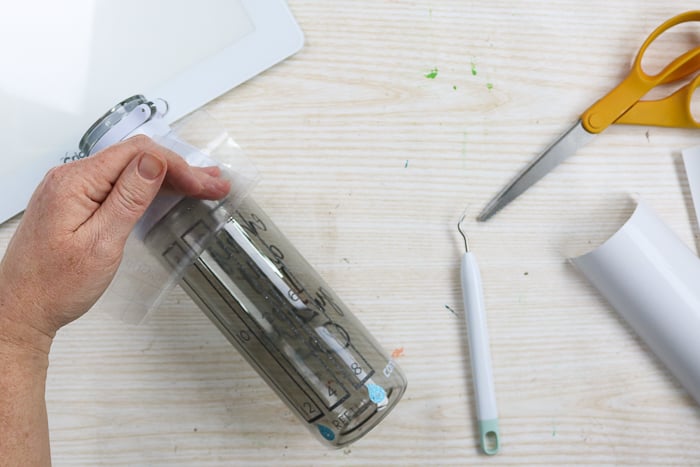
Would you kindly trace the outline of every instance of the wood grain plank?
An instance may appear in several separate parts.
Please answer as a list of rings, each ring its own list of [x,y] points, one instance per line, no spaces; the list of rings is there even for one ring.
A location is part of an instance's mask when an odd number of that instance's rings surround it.
[[[454,225],[465,208],[470,217],[465,226],[482,267],[504,449],[489,465],[699,465],[700,409],[627,326],[566,261],[566,256],[594,248],[629,215],[629,195],[643,197],[690,247],[698,247],[698,229],[690,225],[688,188],[679,165],[679,149],[698,144],[697,131],[638,127],[611,128],[486,225],[470,219],[525,164],[625,74],[643,38],[666,17],[697,6],[692,1],[544,1],[386,0],[340,2],[289,0],[306,36],[306,46],[298,55],[216,100],[206,109],[232,133],[264,176],[253,196],[387,349],[404,348],[400,363],[410,382],[404,401],[376,430],[349,448],[326,452],[181,291],[176,288],[148,323],[133,328],[95,310],[61,332],[54,345],[47,391],[55,465],[483,465],[487,460],[478,453],[471,383],[458,279],[459,241]],[[5,248],[17,221],[0,227],[0,244]],[[434,80],[424,77],[434,67],[439,71]]]

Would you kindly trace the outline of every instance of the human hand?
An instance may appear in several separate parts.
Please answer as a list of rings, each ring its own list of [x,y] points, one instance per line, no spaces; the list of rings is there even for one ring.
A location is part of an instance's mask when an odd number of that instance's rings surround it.
[[[192,168],[176,154],[156,144],[144,136],[136,136],[102,151],[92,157],[54,168],[46,176],[34,193],[0,265],[0,323],[4,339],[12,339],[47,350],[57,329],[83,315],[105,291],[120,264],[126,239],[134,226],[163,185],[183,195],[205,199],[220,199],[228,193],[231,184],[221,178],[219,168]]]

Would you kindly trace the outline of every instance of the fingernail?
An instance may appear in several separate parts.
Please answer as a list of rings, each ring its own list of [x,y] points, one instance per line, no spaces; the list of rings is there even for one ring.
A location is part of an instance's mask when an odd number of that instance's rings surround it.
[[[148,180],[154,180],[160,177],[165,167],[165,166],[162,160],[149,153],[144,153],[141,157],[138,166],[138,173],[144,178]]]
[[[218,188],[222,193],[226,194],[230,192],[231,188],[231,183],[229,180],[223,179],[217,179],[216,183]]]
[[[207,183],[207,187],[210,191],[215,193],[219,196],[223,196],[229,192],[231,188],[230,182],[227,180],[218,178],[214,178]]]

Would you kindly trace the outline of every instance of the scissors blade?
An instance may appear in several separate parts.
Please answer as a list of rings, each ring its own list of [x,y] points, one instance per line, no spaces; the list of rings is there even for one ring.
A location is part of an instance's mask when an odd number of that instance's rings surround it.
[[[555,167],[593,139],[596,135],[587,131],[579,120],[548,147],[522,171],[500,192],[491,200],[477,218],[478,222],[484,222],[520,195]]]

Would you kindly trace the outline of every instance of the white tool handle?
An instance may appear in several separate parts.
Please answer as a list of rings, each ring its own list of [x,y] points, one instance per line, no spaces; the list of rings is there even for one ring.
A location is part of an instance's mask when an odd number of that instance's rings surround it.
[[[498,416],[493,377],[488,333],[485,312],[484,299],[480,273],[475,256],[469,251],[463,255],[461,263],[461,279],[466,323],[476,401],[476,410],[479,427],[482,448],[485,453],[491,455],[496,454],[499,448],[498,431]]]

